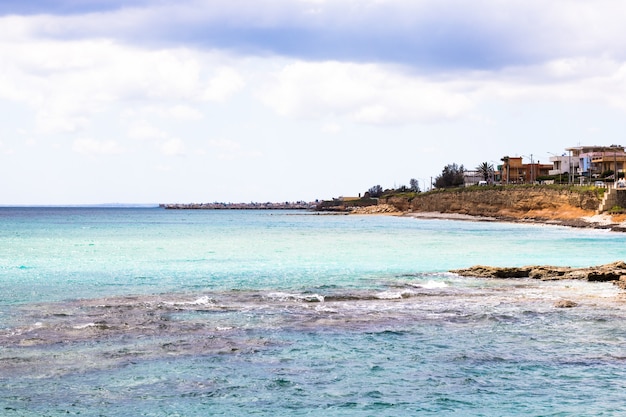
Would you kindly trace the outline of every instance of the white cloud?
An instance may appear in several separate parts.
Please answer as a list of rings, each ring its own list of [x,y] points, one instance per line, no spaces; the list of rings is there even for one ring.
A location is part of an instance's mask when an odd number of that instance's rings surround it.
[[[478,77],[470,77],[461,82],[471,91],[470,97],[476,101],[527,102],[598,103],[626,111],[626,62],[613,61],[603,58],[599,59],[583,58],[574,58],[550,61],[540,66],[526,67],[513,67],[497,72],[482,74]]]
[[[163,155],[168,156],[181,156],[185,155],[186,148],[182,140],[178,138],[173,138],[163,142],[160,146],[160,150]]]
[[[238,72],[231,68],[220,68],[214,77],[209,81],[209,85],[204,92],[203,98],[210,101],[216,101],[220,102],[225,100],[245,87],[245,83],[242,77]]]
[[[462,91],[455,91],[454,86],[443,82],[423,80],[417,77],[411,77],[401,72],[375,65],[333,62],[314,63],[296,62],[285,66],[272,81],[264,86],[260,96],[262,100],[281,115],[308,118],[321,118],[329,116],[343,116],[357,122],[369,124],[388,124],[443,120],[462,116],[473,104]]]
[[[76,139],[73,143],[72,149],[76,152],[91,155],[115,155],[124,153],[125,149],[120,144],[112,140],[102,141],[86,138],[88,139]]]
[[[244,87],[242,79],[235,70],[223,68],[213,73],[211,69],[221,60],[218,55],[181,48],[153,50],[130,47],[106,40],[56,41],[27,39],[16,42],[0,38],[0,60],[2,64],[0,80],[0,97],[25,104],[35,111],[38,131],[43,133],[76,132],[88,128],[93,116],[126,103],[138,104],[157,101],[163,104],[169,103],[165,111],[168,117],[186,120],[199,120],[203,115],[189,103],[198,103],[206,99],[223,101]]]
[[[140,120],[133,123],[129,129],[127,134],[130,138],[142,140],[153,140],[164,139],[168,137],[168,135],[166,132],[155,127],[145,120]]]
[[[189,104],[162,105],[156,104],[151,104],[149,105],[137,106],[124,110],[123,115],[124,118],[130,120],[133,125],[138,124],[137,119],[146,124],[146,119],[150,119],[155,117],[160,120],[164,119],[190,121],[195,120],[200,120],[204,118],[204,114],[197,108]],[[189,101],[185,101],[187,104]]]
[[[176,105],[168,109],[167,114],[171,117],[175,119],[182,120],[199,120],[203,118],[203,114],[198,110],[190,106],[184,105]]]

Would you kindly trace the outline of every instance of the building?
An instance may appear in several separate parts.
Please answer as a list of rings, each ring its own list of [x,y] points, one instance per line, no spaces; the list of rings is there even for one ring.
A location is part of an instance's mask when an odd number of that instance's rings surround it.
[[[613,145],[609,146],[578,146],[565,149],[570,153],[572,159],[577,162],[577,174],[584,177],[591,178],[599,177],[608,171],[623,173],[626,165],[626,153],[623,146],[619,145]]]
[[[539,178],[544,177],[550,176],[550,172],[553,168],[553,164],[542,164],[538,161],[530,164],[523,164],[525,183],[533,183],[537,182]]]
[[[506,156],[502,158],[503,164],[498,168],[502,185],[503,184],[531,184],[537,182],[540,177],[548,176],[553,167],[553,164],[541,164],[540,161],[524,164],[521,157],[512,157]]]
[[[550,157],[550,161],[554,167],[549,171],[548,175],[555,176],[560,176],[561,182],[565,179],[569,183],[573,181],[573,176],[578,170],[579,162],[578,158],[573,158],[570,152],[570,155],[564,154],[559,156],[555,155]]]
[[[522,157],[513,157],[505,156],[501,159],[503,163],[499,170],[501,171],[501,184],[519,184],[524,182],[523,170]]]
[[[479,182],[484,180],[483,174],[476,170],[467,170],[463,172],[464,180],[464,186],[470,186],[479,184]]]

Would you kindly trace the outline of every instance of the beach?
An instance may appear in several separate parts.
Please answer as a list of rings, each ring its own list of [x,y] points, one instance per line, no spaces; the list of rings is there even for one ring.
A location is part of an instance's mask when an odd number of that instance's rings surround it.
[[[426,212],[408,212],[401,215],[415,218],[472,221],[489,221],[512,222],[531,223],[551,225],[557,225],[570,227],[608,229],[621,232],[626,231],[626,223],[621,216],[614,216],[607,214],[589,214],[591,215],[572,218],[560,218],[555,216],[551,218],[542,218],[526,217],[528,218],[482,216],[456,213]]]
[[[548,213],[510,213],[506,215],[488,215],[470,214],[454,212],[400,210],[389,204],[381,204],[374,206],[359,207],[348,211],[352,214],[363,215],[380,215],[403,216],[419,219],[432,219],[489,222],[510,222],[544,224],[581,228],[608,229],[621,232],[626,231],[626,215],[597,214],[590,210],[585,211],[579,210],[574,212],[570,211],[552,211]]]

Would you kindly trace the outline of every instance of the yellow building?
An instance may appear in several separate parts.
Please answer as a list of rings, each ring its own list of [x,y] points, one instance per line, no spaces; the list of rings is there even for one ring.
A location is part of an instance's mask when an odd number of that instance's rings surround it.
[[[531,184],[536,182],[538,177],[547,176],[554,166],[551,164],[540,164],[538,161],[530,164],[524,164],[522,161],[522,157],[510,157],[506,156],[502,158],[503,164],[500,168],[500,176],[502,184]]]
[[[513,157],[505,156],[500,159],[504,162],[501,168],[501,179],[502,184],[517,184],[524,183],[524,170],[522,162],[522,157]]]

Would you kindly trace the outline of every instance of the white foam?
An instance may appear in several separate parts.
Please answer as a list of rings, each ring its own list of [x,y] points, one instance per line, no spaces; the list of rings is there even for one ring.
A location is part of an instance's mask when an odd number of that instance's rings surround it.
[[[443,288],[449,287],[449,284],[446,283],[441,281],[434,280],[430,280],[424,283],[420,282],[415,282],[408,284],[413,287],[418,288],[430,289]]]
[[[87,328],[96,326],[96,324],[92,322],[84,324],[74,326],[71,328],[78,330],[86,329]]]
[[[381,292],[375,295],[376,298],[381,299],[388,300],[397,299],[401,299],[410,297],[415,294],[413,291],[404,289],[406,290],[398,291],[387,291]]]
[[[430,280],[420,286],[423,288],[429,289],[442,288],[448,287],[450,286],[446,283],[441,281]]]
[[[267,298],[279,301],[287,301],[294,300],[298,301],[317,302],[324,302],[325,299],[324,296],[317,294],[300,294],[281,292],[273,292],[267,294]]]
[[[188,304],[193,305],[204,305],[211,304],[214,302],[213,301],[210,297],[206,296],[203,296],[193,301],[188,303]]]
[[[211,297],[207,296],[203,296],[193,301],[184,301],[170,302],[166,301],[162,304],[173,306],[186,306],[192,305],[190,306],[199,305],[207,305],[212,304],[215,302],[214,301]]]

